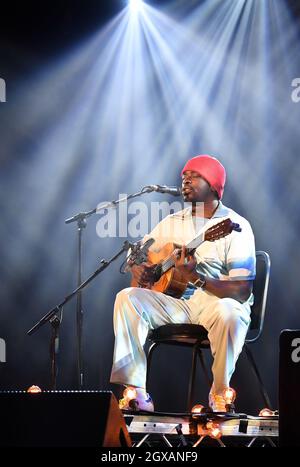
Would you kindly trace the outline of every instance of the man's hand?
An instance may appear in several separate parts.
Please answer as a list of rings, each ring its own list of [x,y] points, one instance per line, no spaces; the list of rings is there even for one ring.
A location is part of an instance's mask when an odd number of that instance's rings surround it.
[[[182,246],[182,248],[180,249],[175,249],[172,256],[174,260],[175,266],[179,271],[181,271],[186,280],[189,281],[193,282],[198,279],[198,275],[196,272],[196,267],[197,263],[195,258],[193,257],[195,256],[187,256],[186,258],[186,246]]]
[[[192,255],[186,258],[186,247],[184,246],[181,248],[175,249],[172,255],[173,260],[175,265],[183,274],[187,281],[191,281],[193,282],[198,279],[198,275],[195,270],[197,264],[195,259]],[[144,264],[138,265],[128,263],[130,266],[130,270],[134,280],[138,283],[141,287],[151,289],[151,288],[155,281],[154,278],[154,268],[157,266],[146,261]]]

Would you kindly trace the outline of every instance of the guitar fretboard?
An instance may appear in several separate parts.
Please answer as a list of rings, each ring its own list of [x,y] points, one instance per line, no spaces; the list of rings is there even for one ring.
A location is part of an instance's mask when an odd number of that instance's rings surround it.
[[[196,248],[205,241],[205,232],[203,232],[195,238],[189,243],[187,244],[186,248],[191,250]],[[161,272],[162,274],[166,272],[172,267],[175,265],[174,259],[171,257],[161,263]]]

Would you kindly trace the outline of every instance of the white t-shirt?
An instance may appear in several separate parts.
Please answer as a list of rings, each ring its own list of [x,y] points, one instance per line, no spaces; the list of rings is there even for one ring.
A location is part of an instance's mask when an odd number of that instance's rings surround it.
[[[197,271],[204,274],[208,277],[221,280],[251,280],[255,279],[256,263],[255,243],[252,229],[248,221],[231,209],[226,207],[220,202],[216,211],[211,219],[196,218],[192,216],[191,207],[185,209],[165,217],[144,239],[154,238],[155,242],[150,249],[154,251],[159,250],[165,243],[172,242],[181,245],[187,245],[202,232],[225,219],[229,218],[234,222],[239,224],[242,230],[239,232],[234,231],[227,236],[219,239],[212,242],[206,241],[200,244],[196,249],[195,256],[197,263]],[[253,297],[250,297],[247,303],[252,304]]]

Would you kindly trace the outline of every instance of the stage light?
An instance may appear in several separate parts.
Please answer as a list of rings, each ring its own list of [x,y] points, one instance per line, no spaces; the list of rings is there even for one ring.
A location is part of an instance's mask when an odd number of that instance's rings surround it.
[[[236,397],[236,391],[232,388],[228,387],[226,388],[225,388],[222,394],[226,404],[231,404],[235,401]]]
[[[222,435],[221,428],[220,430],[220,426],[218,423],[210,421],[206,425],[206,429],[208,430],[208,434],[211,438],[216,439],[220,439]]]
[[[140,11],[143,5],[143,1],[141,0],[129,0],[129,5],[130,9],[132,12],[136,12]]]
[[[232,388],[228,387],[224,389],[222,395],[226,405],[226,411],[229,413],[234,413],[235,411],[234,400],[235,402],[236,396],[236,391]]]
[[[128,403],[127,403],[126,399],[122,398],[123,399],[119,399],[119,407],[121,410],[128,407]]]
[[[123,398],[121,399],[119,399],[119,407],[122,411],[122,409],[130,407],[133,408],[137,405],[135,405],[135,400],[137,396],[137,393],[135,387],[127,386],[123,392]]]
[[[275,412],[268,408],[266,408],[262,409],[259,413],[259,417],[270,417],[275,415]]]
[[[42,392],[41,388],[35,385],[33,385],[27,389],[27,393],[31,393],[33,394],[40,393]]]
[[[200,404],[197,404],[193,406],[191,410],[192,413],[197,414],[202,413],[204,410],[204,406]]]
[[[123,394],[123,398],[128,402],[133,399],[136,399],[137,395],[136,389],[133,387],[128,387],[124,390]]]

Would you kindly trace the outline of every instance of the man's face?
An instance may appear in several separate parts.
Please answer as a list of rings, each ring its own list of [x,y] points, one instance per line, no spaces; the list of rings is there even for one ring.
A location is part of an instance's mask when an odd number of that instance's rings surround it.
[[[185,171],[182,176],[182,194],[185,202],[201,202],[210,201],[215,199],[215,193],[210,186],[209,183],[196,172],[192,171]]]

